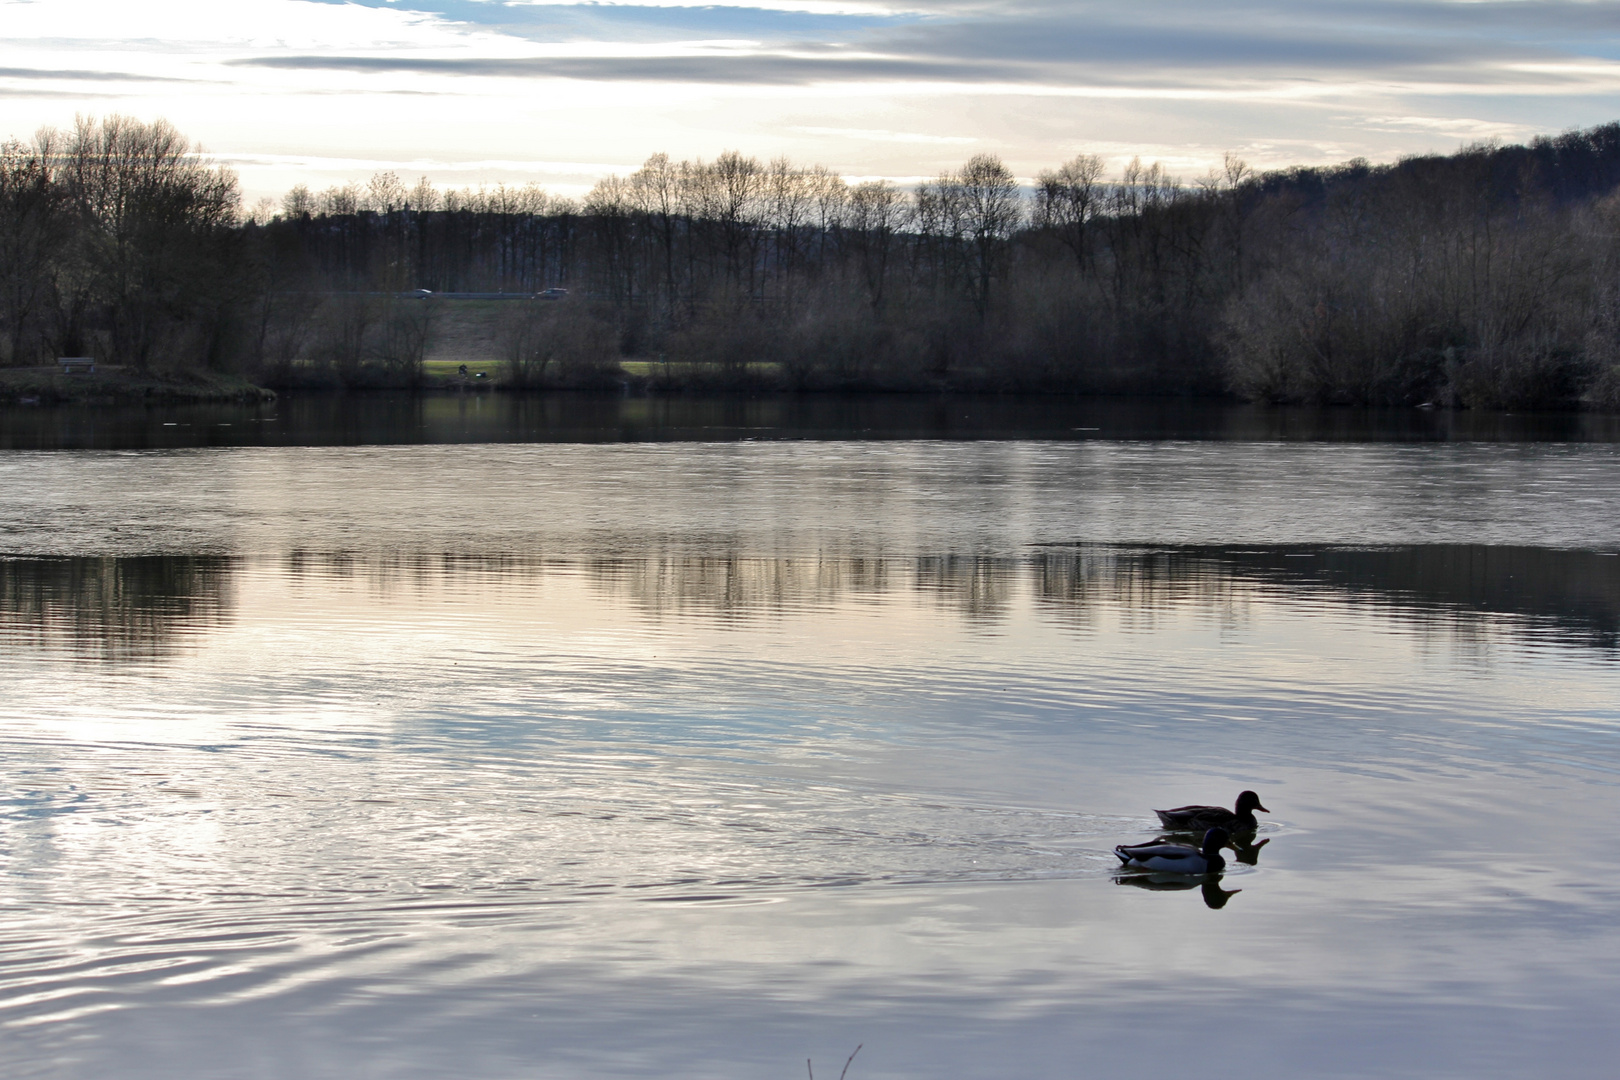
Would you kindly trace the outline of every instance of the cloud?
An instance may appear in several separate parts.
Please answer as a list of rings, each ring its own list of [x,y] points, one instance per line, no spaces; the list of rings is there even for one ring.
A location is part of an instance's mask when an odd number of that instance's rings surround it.
[[[1248,69],[1257,74],[1272,68],[1344,71],[1457,63],[1461,58],[1443,43],[1385,36],[1369,38],[1346,34],[1324,34],[1314,29],[1277,28],[1275,22],[1254,27],[1193,25],[1165,26],[1109,20],[1089,22],[1046,16],[1017,21],[987,20],[905,28],[866,38],[866,46],[888,52],[969,63],[990,60],[1037,65],[1047,69],[1148,66],[1154,70],[1185,65],[1204,70]],[[1467,59],[1479,60],[1478,50]]]
[[[142,75],[125,72],[86,70],[51,70],[27,68],[0,67],[0,78],[32,80],[67,81],[169,83],[194,82],[188,79]]]
[[[1287,74],[1316,81],[1381,73],[1447,79],[1488,65],[1502,71],[1510,61],[1549,57],[1547,52],[1482,48],[1463,56],[1442,42],[1287,33],[1275,30],[1171,29],[1104,23],[1081,27],[1049,17],[1042,20],[971,22],[906,27],[862,34],[857,45],[782,43],[673,43],[664,50],[652,45],[631,51],[615,46],[576,49],[573,55],[506,57],[310,53],[238,58],[233,65],[284,70],[411,73],[451,76],[782,86],[851,82],[1065,85],[1116,85],[1147,81],[1181,87],[1213,73],[1254,82]]]
[[[236,54],[230,66],[288,71],[405,72],[430,75],[778,86],[902,81],[1049,84],[1163,80],[1182,85],[1206,72],[1257,82],[1276,77],[1336,80],[1396,76],[1425,79],[1499,70],[1512,63],[1549,63],[1620,55],[1620,2],[1556,0],[1327,0],[1303,5],[1294,0],[1161,0],[1125,6],[1114,0],[901,0],[839,4],[816,0],[702,4],[520,3],[477,0],[245,0],[225,6],[177,1],[162,21],[140,21],[152,38],[125,38],[127,49],[161,49],[164,33],[194,43],[211,37]],[[136,31],[106,0],[55,0],[49,5],[0,0],[0,13],[19,36],[59,33],[109,49],[108,33]],[[747,43],[750,47],[698,59],[682,46],[705,39]],[[79,25],[65,26],[71,8]]]
[[[910,143],[940,145],[972,145],[983,141],[977,137],[941,135],[912,132],[900,132],[882,129],[843,128],[801,125],[793,128],[795,132],[811,135],[819,135],[866,140],[889,143]]]
[[[486,160],[531,155],[579,162],[639,159],[652,149],[705,156],[727,146],[826,162],[852,175],[928,175],[968,145],[1029,163],[1049,163],[1082,150],[1187,162],[1192,172],[1234,147],[1266,165],[1419,152],[1485,133],[1525,133],[1602,122],[1620,114],[1620,0],[940,0],[639,0],[635,3],[475,0],[175,0],[152,8],[117,0],[0,0],[6,47],[0,84],[14,128],[63,122],[76,98],[88,108],[117,91],[119,108],[145,116],[165,115],[212,147],[386,160]],[[296,174],[294,165],[263,165],[276,180]]]
[[[450,22],[494,30],[520,38],[542,41],[600,39],[647,41],[673,38],[743,35],[773,40],[807,40],[841,38],[865,28],[913,21],[921,16],[887,11],[871,5],[803,2],[728,4],[498,3],[462,0],[419,1],[402,5],[409,10],[439,16]]]
[[[1553,3],[1349,0],[1310,5],[1253,0],[1230,3],[1165,0],[1134,8],[1101,2],[974,4],[920,0],[911,16],[816,17],[820,36],[810,40],[758,7],[713,5],[697,10],[664,7],[554,4],[532,8],[554,22],[582,11],[596,30],[625,30],[618,38],[581,39],[576,33],[584,22],[549,40],[551,56],[418,54],[408,51],[305,51],[238,58],[237,65],[287,70],[410,73],[511,78],[557,78],[603,82],[648,81],[726,85],[800,86],[837,82],[1011,83],[1061,85],[1156,81],[1180,86],[1210,73],[1255,82],[1281,77],[1328,81],[1391,77],[1498,81],[1511,66],[1605,57],[1604,42],[1620,53],[1620,2]],[[700,33],[730,35],[750,47],[691,54]],[[467,0],[437,6],[465,10]],[[564,39],[576,46],[560,56]]]
[[[519,59],[466,59],[354,56],[298,56],[255,58],[234,61],[238,65],[297,70],[337,70],[363,72],[402,72],[510,78],[559,78],[592,81],[681,82],[720,84],[801,85],[829,81],[904,81],[987,82],[1029,81],[1031,73],[1018,63],[975,63],[968,66],[956,61],[881,57],[817,57],[717,52],[713,55],[542,57]]]
[[[1381,116],[1369,116],[1355,119],[1355,123],[1368,130],[1394,132],[1435,132],[1458,138],[1506,138],[1529,134],[1517,125],[1465,117]]]

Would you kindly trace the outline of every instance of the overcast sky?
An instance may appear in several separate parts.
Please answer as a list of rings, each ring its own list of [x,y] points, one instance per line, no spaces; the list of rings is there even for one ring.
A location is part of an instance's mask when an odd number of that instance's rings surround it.
[[[41,124],[70,125],[76,112],[165,117],[238,168],[250,197],[279,193],[300,180],[316,187],[386,169],[447,184],[534,180],[561,194],[577,194],[599,175],[630,170],[652,152],[706,158],[726,149],[824,164],[850,177],[932,175],[984,150],[998,154],[1023,177],[1085,150],[1118,162],[1138,154],[1192,178],[1231,151],[1260,167],[1367,157],[1380,160],[1496,136],[1506,140],[1620,119],[1620,0],[1525,2],[1470,0],[759,0],[749,3],[560,4],[505,0],[0,0],[0,135],[27,136]]]

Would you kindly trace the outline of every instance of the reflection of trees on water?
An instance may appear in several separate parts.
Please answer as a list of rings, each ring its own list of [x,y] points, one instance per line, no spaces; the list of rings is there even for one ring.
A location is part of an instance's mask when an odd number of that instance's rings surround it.
[[[639,607],[653,613],[711,613],[739,617],[829,605],[846,600],[909,592],[924,596],[941,607],[973,619],[994,619],[1003,616],[1016,588],[1018,561],[983,557],[949,557],[906,559],[872,556],[759,558],[737,555],[720,557],[671,555],[662,557],[597,559],[587,563],[591,580],[610,593],[631,598]]]
[[[973,557],[941,557],[916,559],[913,565],[913,587],[936,598],[941,605],[953,608],[972,619],[993,619],[1003,615],[1012,597],[1018,565],[1010,560],[977,556]]]
[[[162,659],[182,649],[186,638],[224,624],[231,618],[234,560],[212,556],[183,557],[153,556],[149,557],[16,559],[0,560],[0,629],[6,638],[92,658],[115,660]]]
[[[1427,545],[1383,548],[1340,548],[1323,546],[1179,548],[1135,552],[1121,550],[1107,562],[1102,591],[1113,600],[1145,612],[1190,600],[1235,615],[1261,592],[1303,600],[1377,606],[1393,616],[1417,622],[1423,629],[1464,641],[1478,637],[1500,615],[1517,617],[1523,630],[1534,629],[1554,640],[1612,651],[1620,646],[1620,558],[1591,552],[1474,545]],[[1046,582],[1064,582],[1064,565],[1094,562],[1096,549],[1078,548],[1041,555],[1037,561],[1057,563],[1039,576]],[[1072,606],[1076,593],[1071,585],[1069,591],[1046,589],[1036,593],[1043,602]]]
[[[1237,579],[1213,566],[1166,558],[1170,552],[1092,545],[1043,551],[1031,558],[1033,593],[1038,605],[1078,628],[1091,629],[1098,612],[1104,606],[1117,610],[1127,629],[1150,630],[1157,619],[1191,603],[1238,618],[1249,597]]]
[[[550,569],[575,565],[567,561],[535,556],[501,553],[489,555],[399,553],[377,554],[296,550],[279,557],[278,568],[296,585],[317,589],[325,582],[333,580],[363,585],[379,596],[389,596],[402,591],[439,592],[448,584],[457,586],[475,578],[505,584],[528,579],[538,580]]]
[[[710,613],[743,616],[825,605],[853,597],[888,593],[898,586],[899,563],[882,558],[848,557],[761,558],[740,556],[673,555],[649,558],[605,558],[587,562],[589,579],[607,592],[632,598],[641,608],[655,614]]]
[[[990,626],[1010,616],[1022,599],[1069,627],[1093,631],[1106,616],[1128,629],[1150,630],[1157,621],[1193,610],[1224,624],[1242,625],[1258,600],[1371,607],[1457,645],[1499,637],[1503,627],[1539,641],[1620,650],[1620,558],[1585,552],[1438,545],[1387,549],[1289,548],[1137,548],[1079,545],[1042,549],[1027,557],[942,555],[907,559],[874,552],[781,557],[667,551],[586,559],[524,555],[290,553],[278,562],[283,573],[312,585],[330,578],[362,581],[380,597],[398,591],[434,591],[478,578],[503,588],[560,573],[579,575],[608,595],[625,598],[650,615],[691,614],[743,620],[853,601],[910,596],[926,606]],[[113,559],[17,559],[0,561],[0,616],[8,636],[71,644],[78,651],[110,657],[167,655],[186,633],[202,631],[229,618],[233,560],[216,557],[142,557]]]
[[[1254,602],[1265,599],[1368,606],[1464,645],[1502,626],[1499,616],[1509,616],[1511,628],[1549,640],[1612,651],[1620,647],[1620,559],[1587,552],[1452,545],[1375,549],[1313,547],[1141,549],[1088,545],[1048,549],[1026,558],[983,556],[884,557],[823,555],[809,558],[714,557],[674,555],[590,561],[587,571],[596,583],[652,612],[703,611],[739,616],[831,603],[850,597],[910,592],[977,622],[1004,618],[1021,592],[1027,592],[1038,608],[1079,629],[1093,628],[1106,608],[1129,629],[1149,630],[1157,620],[1193,606],[1223,623],[1244,623]]]

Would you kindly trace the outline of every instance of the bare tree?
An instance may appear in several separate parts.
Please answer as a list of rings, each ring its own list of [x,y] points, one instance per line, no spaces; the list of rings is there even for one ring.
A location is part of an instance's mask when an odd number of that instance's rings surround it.
[[[898,235],[910,221],[911,209],[905,193],[889,180],[864,182],[849,193],[848,227],[858,251],[869,303],[874,311],[881,311],[884,304],[891,254],[899,239]]]
[[[426,176],[422,176],[409,192],[406,199],[406,205],[412,210],[423,213],[433,212],[440,209],[442,200],[437,190]]]
[[[810,177],[784,157],[778,157],[769,164],[765,179],[765,221],[774,242],[777,274],[782,285],[782,300],[791,309],[793,298],[793,280],[797,271],[806,230],[816,200]]]
[[[317,204],[320,212],[329,216],[351,215],[358,212],[363,206],[365,197],[363,190],[356,184],[351,182],[343,185],[334,185],[328,188],[319,196]]]
[[[720,230],[728,282],[735,289],[746,288],[748,297],[754,293],[759,231],[763,216],[764,170],[758,160],[733,151],[721,153],[709,169],[712,180],[710,199],[715,220]]]
[[[289,190],[282,200],[282,210],[290,218],[298,218],[310,215],[316,212],[319,204],[316,198],[305,185],[299,184]]]
[[[514,305],[504,314],[500,340],[507,365],[508,378],[515,386],[536,387],[557,379],[590,383],[600,378],[603,371],[616,363],[617,343],[614,328],[583,305],[568,302],[556,303],[535,300]]]
[[[54,133],[42,132],[32,148],[12,140],[0,145],[0,323],[8,339],[5,363],[20,364],[36,358],[40,345],[38,321],[48,297],[58,250],[69,230],[62,193],[52,174],[55,156]]]
[[[378,353],[384,369],[397,381],[402,380],[413,386],[421,381],[425,356],[431,343],[439,311],[437,302],[430,298],[414,298],[391,297],[386,303],[380,320],[381,330]]]
[[[817,215],[817,228],[824,244],[836,247],[838,234],[845,223],[845,215],[848,208],[849,188],[843,177],[821,165],[816,165],[809,171],[808,176],[815,200]]]
[[[549,338],[551,315],[538,300],[509,305],[503,312],[497,339],[507,367],[507,382],[514,387],[529,388],[543,385],[548,367],[553,359]]]
[[[1007,257],[1007,242],[1021,221],[1022,209],[1016,180],[999,158],[988,153],[973,156],[949,181],[955,189],[961,220],[961,231],[968,245],[975,303],[982,319],[988,311],[992,282],[1002,273]]]
[[[362,208],[378,213],[387,214],[403,208],[408,200],[409,194],[397,174],[391,171],[375,173],[366,186]]]
[[[1035,196],[1034,225],[1052,230],[1070,250],[1082,275],[1086,275],[1091,265],[1088,227],[1100,211],[1103,191],[1100,181],[1104,166],[1101,157],[1081,153],[1056,169],[1040,172]]]
[[[666,311],[673,318],[677,297],[675,262],[676,243],[682,215],[682,166],[673,165],[666,153],[657,153],[648,158],[641,168],[630,177],[631,197],[639,212],[647,218],[661,251]]]
[[[64,168],[69,196],[80,218],[81,255],[92,268],[114,359],[146,369],[162,337],[196,311],[226,280],[226,267],[216,261],[224,255],[214,243],[236,222],[239,199],[236,178],[227,168],[211,168],[171,125],[161,119],[150,124],[115,115],[101,121],[80,117],[64,151]]]
[[[600,233],[602,251],[605,258],[603,272],[611,298],[615,303],[629,304],[636,296],[636,261],[634,226],[634,188],[630,181],[618,176],[609,176],[597,182],[585,199],[583,209]]]
[[[384,304],[381,297],[362,293],[340,293],[328,297],[321,311],[317,348],[320,355],[335,371],[341,381],[347,384],[358,383],[366,362],[373,332],[383,313]]]
[[[273,220],[277,212],[277,201],[267,196],[256,200],[252,209],[246,212],[243,217],[245,223],[262,226]]]

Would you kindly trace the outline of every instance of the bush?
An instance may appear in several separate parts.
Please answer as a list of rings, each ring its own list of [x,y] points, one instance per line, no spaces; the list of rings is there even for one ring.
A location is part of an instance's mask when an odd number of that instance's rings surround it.
[[[618,372],[619,334],[613,323],[584,302],[532,300],[514,303],[503,317],[498,337],[506,367],[508,384],[516,388],[567,386],[583,387],[600,385],[612,381]]]

